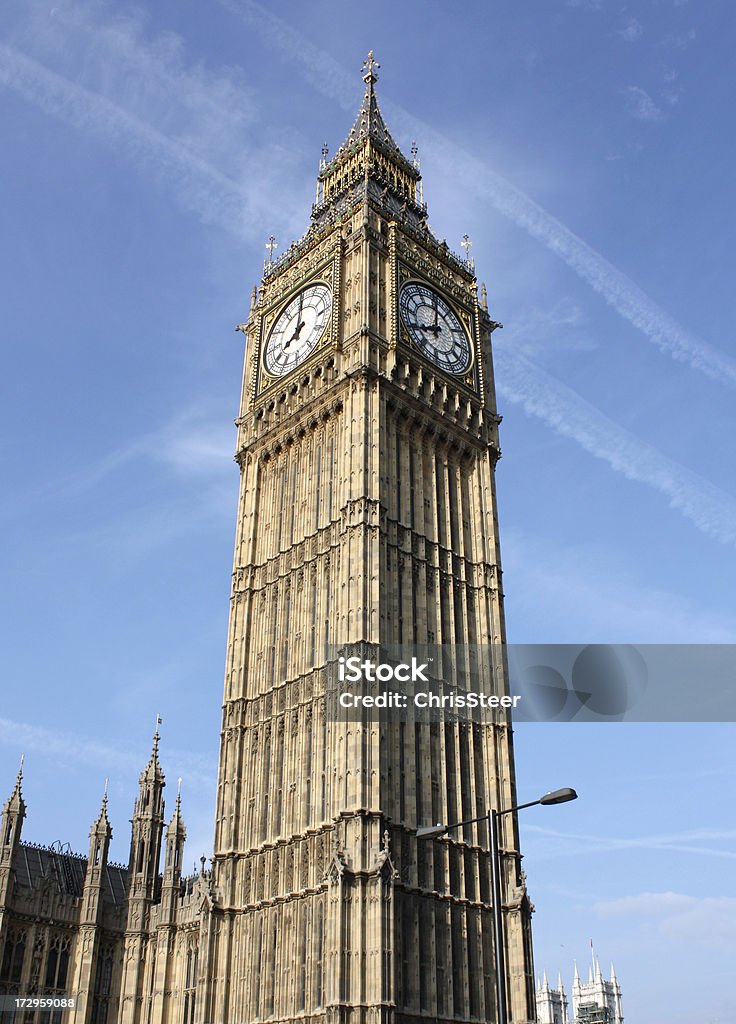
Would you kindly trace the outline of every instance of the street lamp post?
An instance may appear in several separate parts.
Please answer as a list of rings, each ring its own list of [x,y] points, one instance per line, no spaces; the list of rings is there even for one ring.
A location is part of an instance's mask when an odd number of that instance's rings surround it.
[[[499,819],[504,816],[535,805],[549,805],[567,802],[578,798],[575,789],[566,787],[546,794],[536,800],[502,810],[490,808],[486,815],[448,825],[437,824],[436,826],[421,827],[416,830],[417,838],[438,838],[458,828],[485,820],[488,826],[491,869],[491,888],[496,990],[497,1024],[508,1024],[505,950],[501,894],[503,865],[500,857],[499,828]]]

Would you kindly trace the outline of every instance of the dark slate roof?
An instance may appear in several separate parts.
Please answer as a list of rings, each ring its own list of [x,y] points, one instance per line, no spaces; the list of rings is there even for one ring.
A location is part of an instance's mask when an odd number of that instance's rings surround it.
[[[87,858],[82,855],[33,844],[20,843],[15,863],[16,877],[18,885],[28,889],[36,887],[45,876],[50,876],[57,884],[62,893],[75,897],[82,895],[87,866]],[[118,906],[125,901],[127,877],[127,867],[111,863],[107,865],[104,876],[103,900]]]

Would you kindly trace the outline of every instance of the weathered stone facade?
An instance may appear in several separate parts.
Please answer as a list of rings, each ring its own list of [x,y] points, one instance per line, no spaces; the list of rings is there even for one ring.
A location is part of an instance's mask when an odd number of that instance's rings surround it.
[[[243,331],[247,341],[237,447],[241,475],[225,685],[212,871],[183,883],[179,871],[184,834],[178,807],[166,833],[163,870],[158,866],[163,830],[162,779],[156,748],[142,777],[128,870],[118,869],[119,904],[105,866],[109,829],[104,807],[93,828],[90,855],[75,892],[53,895],[67,909],[71,962],[67,988],[81,994],[76,1020],[101,1024],[241,1024],[263,1020],[371,1024],[429,1019],[448,1022],[496,1020],[488,838],[480,824],[441,840],[417,841],[416,826],[469,819],[515,802],[512,738],[508,722],[334,722],[326,712],[325,695],[332,651],[342,645],[359,643],[371,650],[399,644],[496,645],[505,641],[494,475],[499,452],[490,340],[494,327],[470,262],[455,256],[428,228],[417,161],[404,158],[385,127],[375,97],[375,63],[367,64],[365,96],[356,123],[332,161],[322,163],[311,225],[305,236],[266,268]],[[535,1020],[529,905],[513,818],[503,817],[502,855],[509,1003],[515,1024]],[[400,289],[413,280],[436,289],[464,331],[472,357],[460,374],[445,373],[414,345],[399,312]],[[332,298],[325,328],[290,373],[269,373],[264,353],[289,302],[317,284]],[[14,891],[5,936],[17,927],[22,887],[12,840],[1,869]],[[108,1016],[96,1011],[112,948]],[[302,321],[285,342],[301,341]]]

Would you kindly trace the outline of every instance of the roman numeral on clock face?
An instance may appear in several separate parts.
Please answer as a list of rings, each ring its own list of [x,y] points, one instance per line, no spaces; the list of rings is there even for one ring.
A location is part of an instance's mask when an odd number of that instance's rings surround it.
[[[401,290],[399,308],[402,322],[412,340],[423,353],[442,370],[458,375],[466,373],[472,361],[472,352],[468,336],[456,314],[449,304],[438,292],[426,285],[416,282],[408,282]]]
[[[291,300],[279,315],[269,335],[264,354],[264,367],[271,376],[284,376],[305,360],[319,342],[329,321],[332,308],[332,293],[328,286],[320,283],[306,287]]]

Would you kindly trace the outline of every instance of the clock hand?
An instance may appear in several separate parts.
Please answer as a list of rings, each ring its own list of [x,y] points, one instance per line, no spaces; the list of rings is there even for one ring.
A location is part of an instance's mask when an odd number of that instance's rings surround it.
[[[438,334],[441,332],[442,328],[436,325],[435,326],[422,324],[418,323],[408,323],[407,326],[412,328],[416,328],[424,331],[433,333]]]
[[[288,348],[292,341],[298,340],[301,330],[305,327],[305,322],[301,320],[297,325],[291,337],[285,342],[283,347],[284,349]]]

